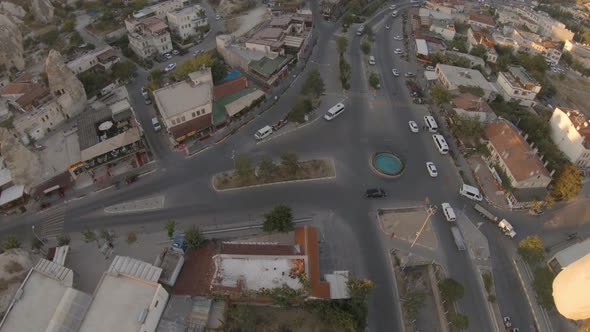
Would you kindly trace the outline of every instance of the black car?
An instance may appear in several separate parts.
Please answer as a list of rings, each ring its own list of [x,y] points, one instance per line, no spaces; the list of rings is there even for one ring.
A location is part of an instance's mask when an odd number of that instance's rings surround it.
[[[373,188],[371,189],[367,189],[366,192],[366,197],[369,198],[379,198],[386,197],[387,195],[385,191],[383,189],[379,188]]]

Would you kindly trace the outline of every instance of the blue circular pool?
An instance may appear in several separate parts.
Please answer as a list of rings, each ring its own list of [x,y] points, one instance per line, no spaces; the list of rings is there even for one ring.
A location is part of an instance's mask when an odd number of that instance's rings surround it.
[[[397,176],[402,172],[404,167],[402,161],[398,157],[391,153],[387,152],[381,152],[375,154],[372,159],[372,163],[375,170],[378,172],[388,176]]]

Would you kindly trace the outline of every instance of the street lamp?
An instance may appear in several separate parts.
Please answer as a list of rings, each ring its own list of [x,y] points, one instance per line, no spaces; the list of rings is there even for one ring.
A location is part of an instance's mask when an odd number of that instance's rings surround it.
[[[232,160],[234,169],[236,168],[235,161],[235,150],[232,150],[231,158]]]
[[[436,205],[430,205],[427,209],[427,216],[420,230],[416,233],[416,237],[412,243],[410,247],[411,248],[414,246],[424,229],[426,225],[430,219],[436,212],[438,208]]]
[[[35,232],[35,225],[32,225],[32,232],[35,237],[40,241],[43,243],[45,242],[40,238],[39,237]]]

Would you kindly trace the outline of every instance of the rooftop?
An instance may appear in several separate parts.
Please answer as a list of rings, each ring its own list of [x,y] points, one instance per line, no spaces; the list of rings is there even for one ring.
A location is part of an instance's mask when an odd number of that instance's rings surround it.
[[[452,98],[451,102],[453,106],[467,111],[480,112],[493,112],[493,111],[484,98],[478,96],[470,93],[462,93]]]
[[[317,228],[309,226],[295,228],[295,241],[303,250],[307,257],[307,262],[306,270],[311,287],[310,296],[316,298],[327,299],[331,299],[330,286],[328,282],[320,280],[319,264],[318,233]]]
[[[536,86],[539,86],[539,83],[532,77],[528,73],[522,66],[515,66],[513,65],[508,67],[508,73],[502,73],[507,80],[514,86],[518,86],[529,90]]]
[[[497,122],[489,124],[484,128],[485,135],[490,141],[516,180],[520,181],[528,179],[533,176],[538,175],[551,176],[537,155],[521,135],[516,127],[505,120],[502,120]]]
[[[24,185],[14,185],[4,190],[0,193],[0,206],[10,203],[24,196]]]
[[[588,148],[590,148],[590,128],[588,119],[585,114],[577,110],[568,108],[560,107],[556,107],[556,111],[558,110],[566,114],[571,122],[581,136],[584,137],[584,145]]]
[[[278,56],[272,59],[266,56],[257,61],[255,60],[251,61],[249,64],[250,69],[254,71],[260,75],[266,78],[270,78],[274,74],[286,65],[293,59],[293,55],[286,55],[284,56]]]
[[[157,90],[153,92],[156,103],[161,114],[165,119],[169,119],[188,111],[212,102],[212,83],[208,81],[202,82],[195,84],[191,82],[182,81]]]
[[[83,112],[78,118],[77,124],[78,128],[79,146],[79,150],[84,150],[98,143],[99,142],[97,126],[97,123],[101,123],[112,119],[112,112],[110,108],[106,107],[102,107],[91,111]]]
[[[80,63],[84,63],[94,58],[99,58],[97,57],[101,55],[104,59],[105,54],[107,57],[111,52],[114,56],[115,55],[114,51],[111,46],[107,46],[102,48],[93,50],[82,55],[66,64],[72,70],[76,68]]]
[[[182,267],[184,263],[184,254],[182,250],[170,247],[166,247],[160,254],[157,258],[154,266],[161,268],[162,272],[159,279],[160,282],[166,285],[172,286],[174,285]]]
[[[141,133],[137,127],[131,127],[131,128],[117,135],[102,141],[81,151],[80,153],[82,161],[86,161],[102,155],[112,151],[119,148],[123,147],[141,140]]]
[[[168,26],[165,21],[157,17],[147,17],[149,18],[140,19],[140,23],[144,25],[146,29],[153,33],[156,33],[167,28]]]
[[[495,23],[493,17],[488,15],[482,14],[475,12],[471,12],[469,16],[469,20],[470,20],[481,23],[486,25],[495,26]]]
[[[42,163],[41,174],[38,183],[42,183],[54,177],[58,174],[66,171],[68,167],[80,161],[81,159],[79,138],[77,130],[73,129],[74,130],[54,131],[40,142],[45,148],[41,151],[37,152],[40,157],[41,165]]]
[[[573,263],[579,259],[590,253],[590,238],[578,243],[577,243],[558,252],[553,256],[558,260],[561,267],[564,268]]]
[[[230,104],[235,101],[257,90],[256,86],[252,85],[250,87],[242,89],[229,95],[224,96],[216,100],[213,105],[213,124],[217,125],[223,122],[226,118],[227,113],[226,109],[226,105]]]
[[[208,324],[209,315],[212,305],[212,300],[205,297],[198,296],[194,297],[183,295],[175,295],[170,297],[163,315],[158,325],[157,332],[175,332],[198,331],[204,331]]]
[[[257,32],[253,37],[255,39],[260,39],[269,40],[267,39],[274,40],[278,40],[283,35],[284,31],[283,29],[279,28],[266,28]]]
[[[456,86],[477,86],[481,87],[485,91],[496,91],[495,87],[489,82],[485,78],[478,70],[442,64],[438,64],[436,68],[443,72],[446,79]]]

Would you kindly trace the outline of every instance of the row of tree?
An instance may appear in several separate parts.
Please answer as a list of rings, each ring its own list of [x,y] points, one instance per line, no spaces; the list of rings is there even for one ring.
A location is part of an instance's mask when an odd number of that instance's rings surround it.
[[[300,169],[299,156],[293,152],[286,152],[281,155],[280,165],[278,165],[268,156],[263,156],[259,162],[256,170],[251,160],[248,156],[242,155],[237,157],[235,161],[235,171],[238,177],[243,181],[248,181],[255,177],[266,179],[271,179],[280,172],[284,171],[288,177],[296,177]]]

